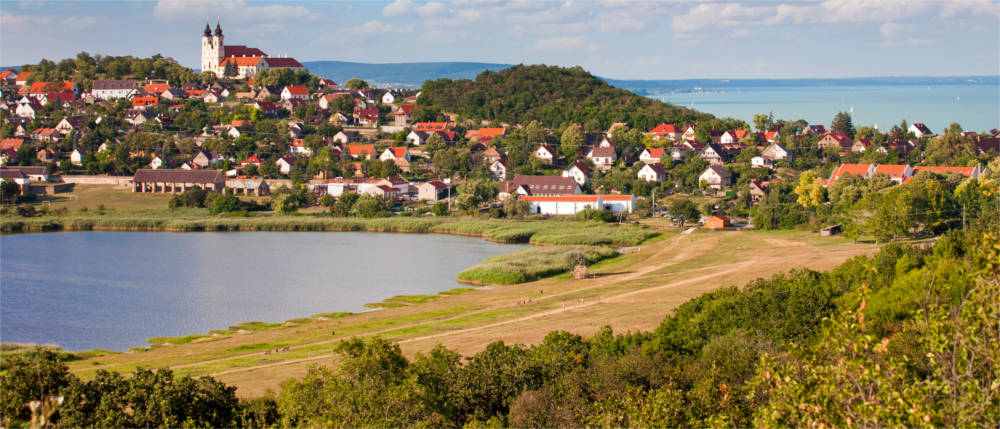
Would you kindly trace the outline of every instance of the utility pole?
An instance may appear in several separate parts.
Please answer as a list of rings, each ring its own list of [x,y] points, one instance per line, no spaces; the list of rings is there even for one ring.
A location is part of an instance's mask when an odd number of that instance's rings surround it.
[[[962,220],[962,230],[965,231],[966,227],[966,204],[963,203]]]

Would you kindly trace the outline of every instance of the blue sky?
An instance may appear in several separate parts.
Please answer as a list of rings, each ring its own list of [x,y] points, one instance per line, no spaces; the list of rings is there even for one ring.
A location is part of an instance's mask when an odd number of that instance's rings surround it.
[[[619,79],[776,78],[890,76],[1000,75],[1000,3],[992,0],[921,1],[901,0],[755,1],[751,2],[594,0],[590,1],[493,1],[489,0],[421,1],[340,1],[258,2],[246,0],[80,1],[0,0],[0,65],[8,66],[73,56],[81,50],[97,54],[148,56],[159,52],[193,68],[199,65],[201,32],[207,19],[221,19],[227,43],[255,46],[272,55],[288,54],[302,61],[329,60],[369,62],[470,61],[581,66],[598,75]]]

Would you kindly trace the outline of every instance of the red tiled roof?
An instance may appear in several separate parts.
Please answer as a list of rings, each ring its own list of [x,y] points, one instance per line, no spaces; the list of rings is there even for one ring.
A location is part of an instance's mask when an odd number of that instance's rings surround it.
[[[477,131],[480,138],[485,137],[490,137],[501,136],[505,135],[506,128],[481,128]]]
[[[389,147],[388,150],[390,150],[395,158],[404,158],[407,152],[407,148],[405,147]]]
[[[293,58],[283,57],[267,57],[265,60],[269,66],[276,68],[280,68],[284,67],[289,68],[295,67],[300,68],[304,66],[299,62]]]
[[[158,94],[166,91],[171,88],[168,84],[151,84],[146,86],[143,90],[148,93],[153,93]]]
[[[351,155],[354,156],[359,155],[363,152],[370,156],[374,153],[375,149],[375,145],[345,145]]]
[[[938,166],[921,166],[919,167],[914,167],[914,174],[918,173],[921,171],[928,171],[938,173],[942,173],[953,172],[961,174],[964,176],[971,177],[976,167],[960,167]]]
[[[289,92],[290,94],[295,95],[308,95],[309,93],[308,89],[304,86],[300,85],[291,85],[285,87]]]
[[[677,133],[676,127],[672,124],[659,124],[649,132],[658,135],[663,135]]]
[[[414,125],[413,131],[422,131],[426,132],[437,131],[444,131],[450,124],[446,122],[419,122]]]
[[[262,57],[226,57],[220,62],[219,67],[224,67],[231,63],[235,63],[235,65],[239,67],[254,66],[258,65],[262,59]]]
[[[886,174],[893,178],[902,178],[908,165],[899,165],[885,164],[881,164],[876,167],[874,174]]]
[[[256,155],[252,155],[242,161],[241,160],[241,164],[246,164],[251,163],[260,164],[260,160]]]
[[[826,182],[827,186],[846,174],[852,174],[864,177],[871,167],[871,164],[843,164],[838,167],[832,172],[830,177]]]
[[[72,91],[75,84],[72,82],[65,81],[61,82],[36,82],[32,83],[30,91],[31,94],[35,94],[50,93],[52,88],[64,91]]]
[[[20,72],[17,76],[16,81],[26,81],[30,75],[31,73],[32,72],[22,71],[24,72]]]
[[[19,149],[25,140],[21,138],[3,138],[0,142],[0,149]]]
[[[646,151],[648,151],[650,157],[655,158],[662,158],[664,154],[665,149],[661,148],[647,148]]]

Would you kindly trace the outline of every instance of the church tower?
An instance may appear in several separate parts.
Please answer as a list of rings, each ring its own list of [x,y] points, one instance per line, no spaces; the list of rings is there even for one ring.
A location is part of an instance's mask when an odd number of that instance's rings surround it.
[[[218,23],[213,36],[213,34],[207,21],[203,34],[202,40],[201,71],[212,71],[219,75],[218,68],[220,63],[225,56],[224,39],[220,25]]]

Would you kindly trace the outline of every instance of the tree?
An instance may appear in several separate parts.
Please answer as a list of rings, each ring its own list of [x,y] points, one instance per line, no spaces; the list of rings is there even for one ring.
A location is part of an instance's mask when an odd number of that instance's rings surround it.
[[[344,88],[352,90],[363,89],[367,89],[370,87],[368,82],[359,78],[351,78],[344,83]]]
[[[224,71],[224,76],[231,78],[236,77],[239,73],[239,71],[235,61],[230,59],[226,64]]]
[[[837,113],[836,113],[831,124],[831,131],[835,133],[842,133],[847,135],[852,138],[855,136],[855,130],[850,113],[842,111]]]
[[[0,203],[10,204],[15,203],[21,192],[20,186],[11,179],[3,179],[0,183]]]
[[[498,191],[495,183],[488,180],[470,179],[462,182],[457,186],[458,197],[456,198],[459,208],[468,211],[475,211],[480,205],[494,200]]]
[[[360,197],[355,204],[358,217],[369,218],[383,217],[391,215],[390,208],[392,204],[390,200],[366,194],[361,196]]]
[[[798,196],[797,203],[803,207],[813,207],[822,204],[825,200],[825,189],[823,186],[823,179],[817,177],[816,173],[812,171],[806,171],[800,175],[799,182],[794,191]]]
[[[700,217],[700,212],[696,204],[687,198],[676,198],[671,202],[670,209],[670,213],[674,220],[679,222],[682,227],[688,222],[692,222],[697,221]]]
[[[69,374],[68,367],[60,361],[56,354],[46,349],[37,349],[31,353],[4,355],[3,369],[0,373],[0,422],[6,427],[15,427],[17,422],[27,422],[31,416],[28,405],[30,401],[40,400],[57,395],[68,384],[73,376]]]
[[[768,130],[774,123],[774,116],[772,111],[768,114],[754,114],[753,117],[754,128],[758,131],[762,132]]]

